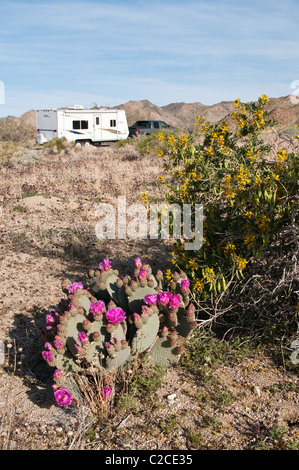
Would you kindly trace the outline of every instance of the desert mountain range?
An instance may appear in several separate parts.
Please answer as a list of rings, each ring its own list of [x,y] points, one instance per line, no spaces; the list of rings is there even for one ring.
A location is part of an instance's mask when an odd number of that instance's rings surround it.
[[[137,120],[144,119],[155,119],[162,120],[171,125],[183,128],[189,131],[195,127],[195,119],[199,114],[205,116],[207,120],[213,123],[223,120],[234,110],[234,106],[233,101],[225,101],[212,105],[205,105],[199,102],[189,103],[179,102],[160,107],[147,100],[132,101],[116,106],[115,109],[125,109],[129,126]],[[295,127],[299,124],[299,98],[297,98],[298,104],[291,103],[291,95],[278,98],[270,98],[269,102],[266,107],[269,119],[275,119],[280,126]],[[29,125],[36,127],[36,115],[35,110],[30,110],[22,115],[17,119]]]

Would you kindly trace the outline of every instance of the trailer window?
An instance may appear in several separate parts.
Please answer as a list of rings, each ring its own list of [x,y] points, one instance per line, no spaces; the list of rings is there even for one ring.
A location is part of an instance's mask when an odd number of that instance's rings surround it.
[[[77,121],[73,121],[73,129],[88,129],[88,120],[81,120],[83,121],[75,120]]]
[[[116,120],[110,120],[110,127],[116,127]]]

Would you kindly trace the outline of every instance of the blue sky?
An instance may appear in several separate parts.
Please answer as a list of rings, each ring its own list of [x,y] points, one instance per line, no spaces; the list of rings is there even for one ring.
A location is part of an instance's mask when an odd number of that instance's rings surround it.
[[[0,116],[13,115],[18,116],[30,109],[41,109],[64,106],[71,104],[115,106],[126,101],[147,99],[160,107],[173,102],[199,102],[210,105],[225,100],[233,100],[239,97],[244,101],[254,100],[264,93],[273,97],[286,96],[293,92],[291,83],[299,79],[299,0],[261,0],[241,1],[232,0],[216,1],[174,0],[84,1],[54,0],[50,2],[33,0],[0,0]]]

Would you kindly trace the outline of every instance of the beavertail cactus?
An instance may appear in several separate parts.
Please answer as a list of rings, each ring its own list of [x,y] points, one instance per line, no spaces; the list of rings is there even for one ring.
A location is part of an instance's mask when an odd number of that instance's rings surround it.
[[[56,383],[54,387],[55,391],[64,389],[69,381],[75,389],[74,375],[78,373],[88,374],[97,371],[104,377],[107,372],[116,369],[130,367],[135,360],[144,358],[157,365],[167,366],[177,363],[184,348],[185,340],[197,325],[195,318],[195,309],[189,298],[189,281],[183,272],[174,274],[168,290],[163,290],[163,273],[159,269],[154,276],[150,265],[142,263],[140,259],[136,257],[134,273],[120,277],[118,270],[113,269],[109,260],[105,259],[100,263],[98,269],[90,269],[86,274],[84,282],[71,283],[67,278],[62,280],[62,289],[66,296],[58,305],[57,310],[46,316],[47,332],[43,357],[50,366],[55,367],[54,378]]]

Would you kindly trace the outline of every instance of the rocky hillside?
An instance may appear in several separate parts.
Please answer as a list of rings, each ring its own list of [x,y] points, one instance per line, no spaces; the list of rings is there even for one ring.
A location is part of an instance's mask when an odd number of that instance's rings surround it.
[[[172,103],[162,107],[159,107],[146,100],[140,101],[130,101],[117,107],[126,111],[128,122],[130,124],[139,119],[160,119],[170,124],[190,130],[194,128],[196,118],[199,114],[205,116],[207,120],[213,123],[226,119],[229,114],[234,110],[234,106],[233,101],[225,101],[209,106],[199,102],[189,103],[180,102]],[[275,119],[280,126],[295,126],[299,124],[299,104],[293,104],[291,100],[291,96],[276,98],[271,98],[266,108],[269,119]]]
[[[188,131],[194,130],[196,117],[200,114],[206,117],[209,122],[217,122],[226,118],[234,109],[233,101],[225,101],[209,106],[199,102],[189,103],[179,102],[173,103],[160,107],[147,100],[132,101],[116,106],[115,108],[125,110],[129,126],[137,120],[144,119],[155,119],[162,120],[172,125],[183,128]],[[269,119],[275,119],[280,126],[295,127],[299,124],[299,104],[293,104],[291,100],[291,96],[276,98],[271,98],[266,108],[269,113]],[[30,110],[18,118],[18,120],[31,126],[36,126],[36,114],[34,110]]]
[[[203,115],[211,122],[216,122],[222,119],[234,109],[233,102],[223,102],[210,106],[205,105],[198,102],[190,103],[179,102],[160,107],[153,104],[147,100],[143,100],[141,101],[130,101],[124,104],[117,106],[117,109],[125,109],[129,125],[137,120],[144,119],[156,119],[165,121],[169,124],[183,128],[187,130],[191,130],[194,128],[196,118],[199,114]]]

